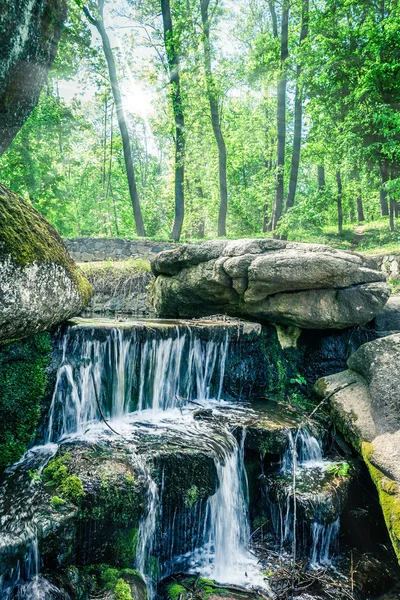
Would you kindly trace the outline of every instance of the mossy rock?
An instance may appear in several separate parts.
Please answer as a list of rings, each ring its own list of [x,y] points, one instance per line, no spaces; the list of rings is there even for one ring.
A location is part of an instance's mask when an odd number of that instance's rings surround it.
[[[373,444],[366,442],[362,442],[361,451],[362,455],[367,466],[371,477],[377,489],[380,503],[385,521],[394,550],[397,558],[400,564],[400,485],[386,476],[377,468],[372,464],[371,460],[374,449]]]
[[[77,269],[62,240],[55,230],[33,206],[0,184],[0,285],[3,291],[0,301],[0,341],[10,341],[31,335],[44,330],[77,314],[88,304],[92,291],[90,284]]]
[[[42,472],[41,483],[45,494],[41,495],[42,503],[47,503],[48,509],[64,511],[69,505],[76,510],[69,530],[74,531],[70,544],[70,552],[60,551],[63,541],[57,533],[53,536],[51,532],[41,541],[41,552],[47,562],[51,563],[55,560],[65,566],[72,563],[85,564],[89,562],[109,562],[120,568],[127,568],[133,565],[136,551],[139,523],[144,510],[145,488],[143,473],[134,466],[134,457],[122,442],[113,442],[94,445],[79,442],[62,445]]]
[[[45,391],[47,374],[47,368],[50,362],[51,341],[49,333],[40,333],[32,337],[16,342],[8,344],[0,344],[0,471],[20,458],[26,450],[33,436],[40,417],[40,403]]]

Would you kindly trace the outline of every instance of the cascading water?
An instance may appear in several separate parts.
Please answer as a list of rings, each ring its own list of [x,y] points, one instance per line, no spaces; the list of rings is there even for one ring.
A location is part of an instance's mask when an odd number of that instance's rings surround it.
[[[218,486],[217,492],[209,499],[207,508],[208,514],[206,520],[208,529],[207,534],[207,553],[202,566],[208,568],[213,578],[220,582],[232,581],[233,574],[243,582],[244,578],[244,572],[251,561],[247,548],[250,532],[248,509],[248,486],[244,463],[244,443],[245,433],[239,445],[232,435],[231,443],[233,447],[225,450],[223,459],[217,462]]]
[[[64,337],[62,343],[62,356],[50,410],[46,441],[56,441],[67,435],[83,435],[89,424],[101,418],[96,398],[100,401],[103,414],[108,418],[120,418],[131,412],[151,409],[156,412],[180,407],[189,400],[208,400],[212,398],[221,399],[228,345],[228,337],[205,341],[195,337],[188,327],[176,327],[166,337],[149,328],[145,337],[136,331],[113,328],[103,341],[92,337],[85,328],[71,328]]]
[[[199,573],[220,582],[268,588],[256,560],[247,549],[250,536],[248,486],[244,462],[245,424],[251,409],[243,405],[237,407],[223,401],[229,346],[229,335],[221,330],[201,336],[188,325],[166,325],[165,328],[143,324],[136,327],[123,326],[93,329],[87,326],[70,327],[60,341],[60,361],[46,427],[38,441],[46,445],[35,448],[11,469],[7,485],[24,485],[21,480],[32,482],[28,472],[41,470],[62,444],[87,443],[94,444],[117,439],[129,449],[146,491],[144,514],[139,524],[135,566],[144,575],[151,600],[155,597],[158,580],[178,572]],[[18,598],[40,599],[40,590],[52,585],[41,578],[38,547],[41,531],[32,509],[34,494],[27,494],[31,497],[23,508],[1,507],[1,514],[11,515],[17,525],[1,524],[3,530],[9,528],[14,538],[5,550],[8,560],[0,585],[4,598],[11,597],[16,586],[20,591]],[[214,482],[204,494],[197,497],[198,488],[187,501],[174,505],[168,497],[168,488],[173,481],[166,482],[163,463],[153,459],[161,445],[196,450],[209,458],[215,474]],[[282,460],[280,474],[283,478],[292,472],[295,453],[298,473],[318,468],[324,463],[320,444],[305,428],[296,436],[288,434],[288,448]],[[338,532],[339,522],[328,524],[315,518],[307,529],[310,564],[327,562]],[[293,540],[293,510],[290,491],[278,503],[270,502],[272,520],[282,548]],[[201,404],[201,409],[214,415],[212,423],[196,419],[192,411],[195,404]],[[236,434],[243,432],[237,441],[226,418],[235,409],[240,416]],[[107,429],[103,420],[110,420],[117,437]],[[2,497],[13,497],[9,489]],[[34,468],[31,458],[36,453]],[[18,551],[9,551],[14,544]]]
[[[306,480],[309,491],[320,486],[327,468],[332,464],[323,458],[322,448],[319,442],[305,426],[293,434],[289,430],[287,448],[282,458],[280,471],[277,475],[266,478],[267,496],[273,531],[280,550],[292,551],[294,539],[296,539],[297,552],[308,555],[309,564],[311,568],[330,564],[332,552],[337,549],[340,524],[340,517],[333,519],[326,517],[332,513],[327,505],[333,502],[331,497],[321,496],[318,492],[307,494],[306,498],[300,496],[303,503],[303,511],[306,515],[297,515],[295,520],[294,502],[299,503],[299,495],[297,488]],[[296,486],[296,495],[292,494],[294,481]],[[274,493],[274,499],[270,498]]]

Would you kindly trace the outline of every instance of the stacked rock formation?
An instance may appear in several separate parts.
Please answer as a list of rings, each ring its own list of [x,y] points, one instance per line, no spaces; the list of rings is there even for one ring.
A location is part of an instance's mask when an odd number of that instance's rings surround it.
[[[335,328],[340,329],[368,322],[380,312],[391,294],[384,275],[377,269],[375,263],[358,254],[334,249],[323,245],[294,243],[268,239],[243,239],[232,241],[212,241],[194,245],[184,245],[175,249],[159,253],[152,262],[152,270],[157,277],[154,290],[154,302],[157,313],[165,317],[198,317],[219,313],[311,329]]]

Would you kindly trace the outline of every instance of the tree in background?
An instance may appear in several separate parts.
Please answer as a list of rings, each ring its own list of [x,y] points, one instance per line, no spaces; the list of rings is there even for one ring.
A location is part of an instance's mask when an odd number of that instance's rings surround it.
[[[120,76],[117,83],[124,100],[124,116],[142,216],[149,236],[169,239],[176,216],[176,191],[184,212],[179,234],[181,239],[212,237],[220,233],[225,180],[229,196],[225,220],[226,234],[234,237],[259,235],[275,219],[274,235],[291,239],[327,241],[341,228],[338,243],[349,244],[349,225],[377,220],[377,233],[385,223],[395,230],[399,193],[399,46],[400,16],[394,0],[380,3],[331,0],[308,4],[307,0],[290,0],[290,5],[260,0],[237,0],[234,4],[219,0],[169,0],[170,28],[165,36],[160,0],[118,0],[103,7],[110,24],[106,30]],[[103,45],[80,7],[70,0],[69,17],[47,88],[43,92],[38,106],[0,161],[3,180],[37,206],[64,235],[99,235],[136,236],[121,132],[118,126],[115,101]],[[153,109],[146,118],[133,113],[137,82],[148,91]],[[90,16],[100,19],[97,0],[90,0]],[[75,96],[65,96],[65,80],[75,85]],[[287,9],[287,56],[286,60],[285,22],[283,8]],[[220,131],[225,149],[217,142]]]
[[[97,15],[92,14],[86,5],[81,5],[84,13],[91,24],[95,26],[101,37],[104,53],[107,63],[109,76],[114,99],[117,118],[122,140],[125,164],[130,195],[136,228],[137,236],[146,236],[136,183],[129,137],[128,129],[124,112],[122,98],[118,81],[116,65],[114,56],[109,37],[104,24],[104,0],[97,0]]]
[[[171,233],[171,238],[176,241],[180,240],[184,220],[185,206],[184,192],[185,170],[185,126],[180,78],[179,49],[179,41],[173,27],[170,3],[170,0],[161,0],[161,9],[163,24],[165,50],[167,58],[169,70],[171,91],[171,98],[175,122],[175,209],[174,220]]]
[[[226,226],[228,203],[227,174],[227,157],[226,146],[221,125],[221,109],[219,99],[219,95],[212,70],[210,32],[211,21],[209,9],[210,7],[210,0],[200,0],[204,56],[204,64],[207,92],[211,116],[212,126],[218,150],[219,176],[219,191],[220,197],[218,223],[218,236],[226,236]],[[214,8],[214,13],[218,5],[218,0]]]

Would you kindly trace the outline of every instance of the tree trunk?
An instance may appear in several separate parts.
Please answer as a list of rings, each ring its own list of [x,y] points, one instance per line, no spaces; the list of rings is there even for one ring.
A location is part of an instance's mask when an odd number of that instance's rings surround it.
[[[281,30],[280,72],[277,93],[277,155],[276,168],[277,172],[275,194],[272,221],[272,231],[275,231],[277,227],[282,214],[284,193],[284,178],[285,156],[286,130],[286,99],[287,77],[287,70],[286,63],[288,56],[288,31],[289,9],[289,0],[283,0]]]
[[[323,166],[318,166],[318,190],[320,191],[324,191],[326,188],[325,169]]]
[[[341,173],[339,169],[336,173],[337,189],[337,199],[338,221],[338,232],[341,233],[343,229],[343,213],[342,200],[343,188],[342,184]]]
[[[183,225],[185,208],[184,204],[185,148],[184,120],[180,81],[180,69],[178,53],[175,43],[170,4],[170,0],[161,0],[161,8],[163,24],[165,48],[168,62],[170,81],[172,103],[175,122],[175,211],[171,237],[175,241],[179,241],[181,234]]]
[[[380,202],[381,216],[389,216],[389,207],[388,203],[387,190],[385,189],[385,185],[388,180],[388,163],[389,162],[385,161],[380,164],[381,179]]]
[[[303,104],[302,89],[300,83],[300,79],[302,67],[299,63],[296,68],[295,110],[294,117],[294,124],[293,145],[291,166],[288,193],[286,203],[286,210],[293,207],[296,193],[300,160],[302,129]],[[308,34],[309,8],[309,0],[303,0],[302,6],[301,29],[299,43],[299,48]]]
[[[363,222],[365,219],[363,209],[363,204],[361,192],[360,191],[356,198],[357,208],[357,218],[358,222]]]
[[[117,76],[116,64],[108,35],[105,28],[103,18],[103,1],[98,0],[98,4],[101,20],[94,19],[90,14],[88,10],[84,6],[84,11],[89,20],[97,29],[101,37],[104,52],[108,68],[109,74],[115,105],[117,118],[122,140],[125,164],[127,175],[129,191],[132,205],[136,229],[138,236],[145,236],[145,230],[140,205],[136,184],[131,151],[128,129],[123,108],[122,99]]]
[[[212,71],[211,56],[210,33],[210,23],[208,10],[210,0],[200,0],[201,14],[203,29],[204,70],[205,69],[207,91],[210,108],[212,125],[213,130],[218,149],[219,163],[219,182],[220,200],[218,222],[218,236],[226,236],[226,224],[228,199],[227,190],[227,159],[226,146],[221,127],[219,100]]]

